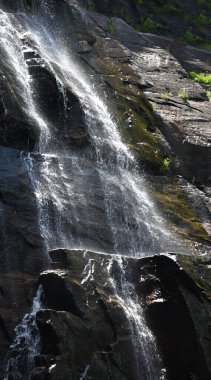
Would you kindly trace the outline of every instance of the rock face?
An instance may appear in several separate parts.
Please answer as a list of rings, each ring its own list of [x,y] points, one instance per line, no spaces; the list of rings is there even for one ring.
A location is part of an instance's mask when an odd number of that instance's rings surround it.
[[[109,0],[102,0],[100,3],[96,0],[80,0],[80,2],[86,9],[99,12],[109,17],[119,17],[134,27],[139,32],[155,33],[159,35],[163,35],[177,39],[180,41],[187,42],[195,46],[199,46],[206,49],[210,50],[210,38],[209,21],[211,14],[211,7],[209,1],[200,1],[194,0],[185,3],[181,0],[170,0],[167,5],[166,2],[162,0],[155,2],[153,1],[147,2],[140,0],[115,0],[112,2]]]
[[[104,254],[81,251],[55,250],[50,253],[54,269],[40,274],[39,282],[43,287],[43,295],[46,308],[41,310],[37,313],[37,323],[41,336],[42,347],[41,356],[36,358],[37,364],[33,378],[66,379],[71,379],[82,376],[94,379],[138,379],[135,366],[131,332],[122,302],[123,293],[121,293],[124,282],[122,275],[123,267],[127,283],[131,284],[136,293],[135,297],[137,304],[141,305],[147,321],[157,339],[157,343],[166,371],[166,378],[176,380],[180,378],[189,380],[193,378],[203,380],[211,378],[210,369],[210,323],[209,316],[211,308],[210,299],[210,257],[193,258],[179,255],[163,255],[139,259],[114,257]],[[140,314],[135,317],[140,318]]]

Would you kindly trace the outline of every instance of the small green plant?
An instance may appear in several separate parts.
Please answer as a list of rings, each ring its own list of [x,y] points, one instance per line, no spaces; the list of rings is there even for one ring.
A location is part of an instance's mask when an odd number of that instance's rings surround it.
[[[196,38],[193,34],[191,29],[188,29],[185,33],[183,37],[183,40],[188,43],[192,44],[196,42]]]
[[[132,0],[135,6],[136,5],[144,5],[144,0]]]
[[[157,104],[151,101],[150,102],[151,106],[154,112],[155,111],[157,110]]]
[[[205,27],[210,24],[210,19],[206,16],[205,11],[201,11],[196,20],[197,25],[202,26],[200,27]]]
[[[197,1],[200,6],[206,7],[210,9],[211,9],[211,4],[210,0],[197,0]]]
[[[113,19],[111,18],[109,18],[107,26],[109,34],[110,32],[111,34],[114,30],[115,24]]]
[[[180,10],[171,4],[167,3],[163,5],[161,9],[163,13],[167,14],[178,13],[179,11]]]
[[[178,97],[183,100],[186,101],[189,99],[189,96],[185,90],[180,90],[178,94]]]
[[[211,50],[211,43],[207,40],[206,39],[196,35],[192,33],[192,27],[190,27],[180,39],[184,42],[192,45],[197,46],[200,48],[207,50]],[[210,18],[209,21],[210,23]]]
[[[92,12],[96,11],[96,8],[94,4],[89,4],[88,7],[88,11]]]
[[[209,89],[206,93],[207,98],[210,102],[211,100],[211,92]]]
[[[158,25],[149,17],[147,17],[143,23],[142,28],[141,26],[142,32],[147,33],[152,33],[156,31],[158,27]]]
[[[170,99],[170,95],[169,92],[166,92],[161,95],[163,96],[161,96],[164,101],[168,101]]]
[[[168,157],[164,159],[161,165],[160,170],[161,173],[166,173],[170,171],[170,166],[172,159]]]
[[[195,18],[194,18],[189,14],[183,13],[182,16],[183,19],[187,25],[194,25],[195,23]],[[189,27],[191,28],[187,29],[191,31],[192,29],[192,27]]]
[[[205,40],[201,42],[200,46],[201,48],[206,50],[211,51],[211,43]]]
[[[207,74],[203,73],[197,73],[193,71],[188,73],[190,74],[189,75],[190,79],[194,80],[195,81],[200,84],[206,85],[210,85],[211,87],[211,74],[205,73]]]

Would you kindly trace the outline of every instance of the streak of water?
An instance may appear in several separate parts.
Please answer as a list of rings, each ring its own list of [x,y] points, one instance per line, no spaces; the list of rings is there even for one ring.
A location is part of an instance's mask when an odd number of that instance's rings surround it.
[[[7,361],[6,370],[6,375],[4,380],[12,379],[17,380],[29,379],[32,370],[34,366],[34,360],[35,356],[39,353],[40,345],[40,337],[36,323],[35,317],[37,312],[41,309],[42,305],[41,301],[42,293],[42,287],[40,286],[37,291],[36,295],[33,302],[31,313],[25,315],[21,324],[16,327],[15,332],[15,339],[10,347],[9,356]]]
[[[23,111],[26,115],[28,119],[35,123],[40,130],[40,139],[39,146],[40,150],[44,149],[49,134],[48,127],[38,111],[35,103],[33,97],[32,79],[29,73],[25,57],[25,54],[31,52],[32,48],[27,44],[27,34],[18,24],[15,18],[10,14],[5,13],[4,11],[0,10],[0,40],[1,62],[1,71],[4,79],[4,83],[6,83],[10,91],[18,103],[21,102]],[[8,68],[8,61],[10,62],[9,69]]]
[[[114,259],[109,260],[108,263],[107,268],[110,279],[115,292],[115,295],[124,312],[130,326],[130,330],[132,339],[132,345],[134,352],[137,376],[137,380],[145,379],[152,380],[165,380],[166,378],[165,374],[166,372],[162,366],[162,362],[156,344],[155,338],[146,323],[143,309],[139,302],[136,292],[131,282],[126,279],[127,264],[121,256],[115,255]],[[118,273],[121,273],[121,278],[116,279],[113,267],[115,263],[115,271],[117,270],[116,265],[118,266]]]

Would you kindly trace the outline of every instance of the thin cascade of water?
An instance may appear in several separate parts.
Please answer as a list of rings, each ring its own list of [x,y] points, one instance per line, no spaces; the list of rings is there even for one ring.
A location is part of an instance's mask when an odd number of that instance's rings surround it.
[[[38,329],[36,323],[36,313],[42,308],[42,304],[41,300],[42,296],[42,288],[40,285],[34,298],[31,313],[25,315],[21,323],[16,327],[15,332],[15,338],[11,346],[8,354],[4,380],[18,380],[29,379],[31,372],[34,367],[34,360],[35,356],[39,353],[40,347],[40,337]]]
[[[133,285],[126,278],[127,265],[124,258],[116,254],[112,259],[108,260],[107,269],[110,281],[115,293],[115,295],[124,312],[130,327],[131,336],[134,353],[137,377],[137,380],[147,379],[148,380],[166,380],[166,372],[157,348],[155,338],[147,325],[146,320],[144,315],[144,311],[137,298],[138,298]],[[117,271],[121,274],[121,278],[115,279],[115,272]]]
[[[36,106],[33,96],[33,92],[32,79],[29,73],[28,67],[26,62],[25,55],[34,50],[27,43],[27,34],[17,22],[17,21],[12,15],[0,10],[0,49],[2,57],[1,62],[1,69],[4,80],[8,87],[10,92],[11,92],[18,103],[22,102],[22,109],[30,123],[32,121],[40,130],[40,140],[38,145],[40,150],[44,149],[49,135],[48,127],[44,120],[39,113]],[[8,60],[10,64],[8,71]]]
[[[145,318],[143,306],[141,304],[136,291],[128,275],[128,258],[119,255],[115,255],[111,258],[106,258],[101,260],[102,271],[105,270],[108,277],[108,283],[112,290],[108,292],[112,295],[112,300],[115,296],[115,301],[122,309],[129,326],[131,347],[134,353],[133,356],[135,360],[134,363],[136,376],[135,380],[166,380],[166,369],[165,369],[157,347],[156,340],[148,326]],[[89,258],[82,273],[83,279],[80,283],[83,285],[91,283],[95,283],[95,271],[97,264],[93,258]],[[86,257],[86,251],[83,256]]]
[[[42,196],[40,196],[39,175],[39,171],[34,167],[36,162],[32,154],[27,152],[21,152],[21,159],[25,166],[33,188],[34,192],[36,196],[38,215],[38,224],[40,231],[40,233],[43,239],[44,243],[44,248],[47,255],[48,257],[48,253],[50,249],[50,248],[48,244],[52,237],[50,234],[49,221],[49,217],[48,213],[43,212],[46,207],[48,207],[47,202],[47,198],[46,200],[42,193]],[[49,256],[47,259],[50,260]]]

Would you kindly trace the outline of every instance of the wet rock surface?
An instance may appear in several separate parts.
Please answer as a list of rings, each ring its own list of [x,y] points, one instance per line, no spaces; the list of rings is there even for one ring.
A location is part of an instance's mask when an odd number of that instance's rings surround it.
[[[209,319],[210,307],[210,256],[203,256],[196,258],[179,255],[163,255],[139,259],[122,257],[122,269],[119,265],[119,258],[97,253],[84,251],[70,251],[61,249],[50,252],[54,269],[41,274],[39,280],[43,287],[45,307],[37,313],[37,323],[41,336],[42,344],[41,355],[37,363],[38,367],[35,372],[48,375],[50,379],[70,379],[81,376],[85,373],[87,377],[95,379],[101,378],[106,379],[137,379],[134,363],[131,332],[121,301],[121,279],[123,266],[128,281],[135,288],[135,300],[143,309],[149,325],[157,339],[157,344],[167,371],[166,375],[168,379],[210,379],[210,323]]]

